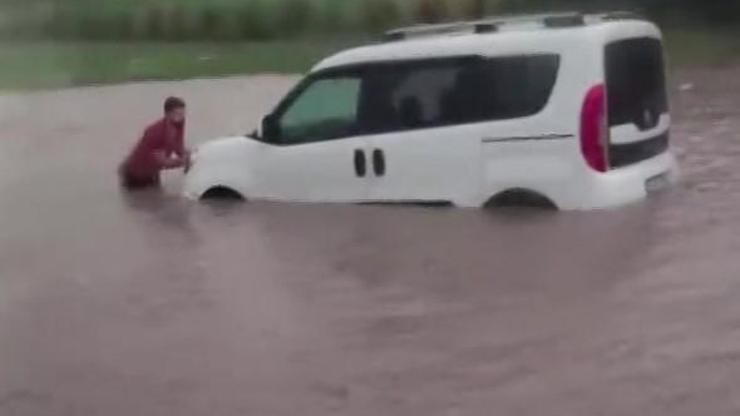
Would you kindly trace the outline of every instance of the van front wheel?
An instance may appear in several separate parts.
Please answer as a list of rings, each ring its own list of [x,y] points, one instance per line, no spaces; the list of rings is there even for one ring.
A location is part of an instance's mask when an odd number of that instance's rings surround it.
[[[203,193],[200,199],[203,200],[222,200],[241,201],[245,201],[244,196],[239,193],[231,188],[223,186],[217,186],[209,189]]]

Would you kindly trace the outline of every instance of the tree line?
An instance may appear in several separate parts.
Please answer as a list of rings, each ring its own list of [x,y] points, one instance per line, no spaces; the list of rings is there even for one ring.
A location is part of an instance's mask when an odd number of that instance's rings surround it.
[[[600,11],[617,9],[638,11],[666,24],[682,24],[735,27],[740,24],[740,1],[730,0],[442,0],[260,0],[184,1],[84,0],[5,0],[5,23],[0,25],[0,35],[7,37],[35,37],[59,39],[100,40],[159,40],[174,41],[197,40],[265,40],[299,36],[343,33],[356,34],[374,34],[391,27],[422,22],[439,22],[478,17],[500,13],[517,13],[559,10]]]

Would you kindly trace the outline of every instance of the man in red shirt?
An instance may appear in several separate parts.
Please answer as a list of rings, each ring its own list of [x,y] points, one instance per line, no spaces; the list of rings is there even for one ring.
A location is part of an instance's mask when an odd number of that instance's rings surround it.
[[[123,187],[130,189],[157,186],[160,182],[160,172],[164,170],[182,168],[186,171],[189,167],[190,156],[184,145],[185,115],[186,104],[181,98],[171,97],[164,102],[164,117],[147,128],[138,143],[119,168],[119,173]]]

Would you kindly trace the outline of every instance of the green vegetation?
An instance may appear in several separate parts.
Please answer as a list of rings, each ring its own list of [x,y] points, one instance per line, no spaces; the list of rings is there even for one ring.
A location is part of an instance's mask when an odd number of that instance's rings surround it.
[[[257,40],[293,38],[304,34],[365,33],[413,21],[413,2],[397,0],[27,0],[27,4],[16,0],[18,5],[8,4],[0,5],[0,35],[9,38],[47,38],[75,40],[155,40],[159,41],[224,40]]]
[[[488,14],[564,9],[574,10],[639,9],[661,22],[666,30],[668,47],[674,66],[720,64],[740,57],[740,44],[736,40],[740,25],[740,1],[646,0],[0,0],[0,89],[54,87],[148,79],[171,79],[265,72],[291,73],[303,72],[324,55],[377,34],[389,27],[420,22],[434,22],[476,17]]]
[[[664,32],[666,46],[671,66],[676,67],[709,67],[730,64],[736,64],[740,62],[740,42],[738,42],[738,32],[733,29],[726,29],[710,30],[703,28],[668,27]]]
[[[373,33],[388,27],[412,22],[436,22],[497,13],[526,12],[563,9],[592,11],[596,10],[637,9],[662,22],[676,22],[698,24],[714,28],[718,26],[737,27],[740,22],[740,2],[732,0],[699,1],[693,0],[3,0],[0,4],[0,36],[17,38],[46,38],[80,40],[129,40],[185,41],[214,39],[225,40],[255,40],[291,38],[306,34]]]
[[[0,90],[12,90],[61,87],[142,80],[162,80],[260,73],[302,73],[327,54],[364,40],[354,37],[352,41],[332,42],[313,40],[268,41],[247,43],[229,42],[188,42],[172,43],[150,42],[117,43],[105,42],[12,42],[0,43]],[[740,58],[740,46],[733,32],[697,30],[670,31],[666,32],[668,53],[674,67],[719,65]]]

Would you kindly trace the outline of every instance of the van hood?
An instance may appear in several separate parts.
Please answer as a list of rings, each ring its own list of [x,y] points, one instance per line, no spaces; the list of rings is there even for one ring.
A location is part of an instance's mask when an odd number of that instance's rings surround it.
[[[193,154],[193,163],[199,164],[215,162],[216,163],[226,163],[235,159],[243,160],[250,157],[256,149],[266,145],[246,136],[233,136],[231,137],[223,137],[209,141],[197,146]]]
[[[198,146],[193,150],[191,167],[185,178],[184,194],[189,198],[197,199],[208,189],[214,186],[226,186],[243,194],[249,189],[250,180],[249,169],[259,157],[266,144],[244,136],[237,136],[233,137],[224,137],[206,142]]]

